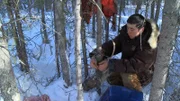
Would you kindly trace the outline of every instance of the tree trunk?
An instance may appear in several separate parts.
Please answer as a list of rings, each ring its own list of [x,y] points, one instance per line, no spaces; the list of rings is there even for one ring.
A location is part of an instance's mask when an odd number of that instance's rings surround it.
[[[97,42],[97,47],[101,46],[102,44],[102,15],[100,10],[102,10],[101,1],[102,0],[97,0],[97,3],[100,9],[97,10],[97,40],[96,44]],[[102,76],[102,72],[101,72],[98,70],[96,70],[96,74],[100,76]],[[98,90],[99,93],[102,93],[100,92],[99,91],[101,91],[99,87]]]
[[[146,7],[145,14],[145,18],[148,18],[148,13],[149,5],[151,4],[147,3],[146,2]]]
[[[156,4],[158,5],[156,7],[158,8],[156,8],[155,21],[157,24],[159,17],[160,12],[161,2],[163,0],[158,0]]]
[[[138,14],[139,14],[139,10],[141,9],[142,1],[143,0],[136,0],[137,8],[136,6],[135,13]]]
[[[99,7],[97,8],[101,8],[97,10],[97,46],[100,46],[102,43],[102,15],[100,10],[103,10],[101,9],[102,5],[101,7],[101,1],[99,0],[97,0],[97,3]]]
[[[44,0],[45,5],[45,9],[46,11],[51,10],[52,1],[54,0]]]
[[[76,18],[75,27],[75,48],[76,64],[76,75],[78,90],[77,101],[83,101],[83,93],[82,82],[81,67],[82,67],[81,64],[80,46],[81,40],[80,42],[81,38],[81,33],[80,35],[81,31],[81,19],[80,12],[81,0],[76,0],[75,13],[75,20]]]
[[[43,39],[43,43],[47,43],[48,45],[49,41],[47,33],[46,26],[45,16],[44,5],[44,0],[41,8],[41,12],[42,20],[41,18],[42,24],[43,29],[42,27],[43,37],[42,36]]]
[[[24,44],[24,36],[22,35],[23,33],[22,34],[22,29],[19,19],[20,21],[20,17],[18,15],[18,11],[20,10],[16,10],[14,11],[16,16],[16,21],[15,19],[13,15],[14,15],[13,12],[12,8],[11,10],[12,7],[15,8],[14,3],[16,3],[16,1],[8,0],[7,5],[8,16],[9,16],[11,22],[12,22],[11,24],[13,36],[16,44],[16,48],[17,52],[21,67],[21,70],[27,72],[29,71],[29,67],[28,60],[26,60],[27,58],[26,49],[25,51],[25,47],[26,46],[22,47]],[[17,27],[16,29],[16,24],[17,22]],[[14,20],[15,22],[13,22]],[[21,35],[18,35],[19,34]]]
[[[158,49],[157,60],[155,65],[155,69],[153,77],[152,86],[150,96],[150,101],[161,101],[162,99],[165,83],[168,71],[169,63],[170,65],[171,56],[174,44],[174,41],[178,32],[178,26],[177,28],[178,22],[178,16],[177,16],[179,11],[180,5],[180,4],[179,0],[165,0],[165,4],[163,14],[162,25],[162,29],[160,37]]]
[[[0,21],[0,30],[1,28],[0,32],[1,30],[0,37],[2,37],[5,41],[9,41],[7,39],[7,34],[6,34],[4,29],[2,25],[1,27],[1,19]]]
[[[61,0],[61,2],[58,0],[54,0],[59,2],[58,6],[57,4],[55,5],[54,5],[57,13],[56,15],[60,16],[58,17],[61,22],[61,26],[62,24],[61,29],[63,30],[60,31],[63,38],[64,38],[64,42],[63,42],[66,50],[67,46],[66,48],[67,42],[66,41],[67,37],[66,39],[65,25],[65,21],[66,23],[65,18],[65,14],[64,16],[65,13],[64,8],[64,4],[65,0],[62,2]],[[57,8],[55,7],[59,7],[60,8]],[[59,28],[59,27],[60,26],[56,27]]]
[[[13,0],[13,6],[15,9],[14,10],[16,19],[17,29],[18,33],[17,31],[19,38],[18,36],[19,40],[21,49],[19,52],[21,52],[22,56],[22,59],[20,61],[22,62],[23,66],[22,70],[26,72],[29,72],[29,66],[27,54],[26,49],[25,40],[24,35],[22,29],[22,25],[20,21],[21,17],[20,16],[18,5],[18,1],[17,0]]]
[[[81,32],[81,39],[82,43],[81,41],[82,45],[83,57],[84,66],[85,78],[87,78],[88,74],[88,67],[87,58],[87,54],[86,41],[87,43],[86,39],[85,26],[83,21],[82,20],[81,24],[82,22],[81,27],[82,25],[81,29],[82,27]]]
[[[32,0],[28,0],[28,8],[29,16],[32,17],[32,11],[31,13],[32,5]]]
[[[129,5],[129,0],[124,0],[126,1],[126,5]]]
[[[112,20],[112,25],[111,29],[114,31],[116,31],[116,16],[117,18],[116,14],[114,14]],[[109,25],[110,19],[106,19],[108,20],[108,30],[109,30]],[[107,21],[106,22],[107,24]],[[109,31],[108,31],[108,32],[109,32]]]
[[[151,5],[151,17],[149,18],[154,19],[154,15],[155,5],[155,1],[153,1]]]
[[[95,25],[96,27],[96,15],[94,13],[92,20],[92,38],[95,38],[96,32],[95,27],[96,29]]]
[[[61,74],[60,67],[60,59],[59,55],[61,55],[59,53],[60,49],[59,51],[59,46],[58,42],[59,42],[57,33],[55,32],[54,31],[55,35],[55,52],[56,56],[55,54],[56,62],[57,74],[60,79]],[[55,18],[54,19],[54,23],[55,27],[54,25],[56,31],[57,27],[56,24],[57,26],[55,19]],[[54,7],[53,5],[53,10],[55,11],[55,5]],[[55,17],[55,12],[54,12],[54,16]]]
[[[3,101],[20,101],[20,92],[19,94],[18,89],[16,85],[16,81],[15,80],[13,71],[11,66],[10,55],[8,49],[8,45],[6,39],[4,39],[0,34],[0,57],[1,55],[0,60],[0,86],[1,84],[0,89],[0,100]],[[0,32],[2,35],[1,28],[1,22],[0,25]]]
[[[72,0],[72,8],[75,8],[76,2],[76,0]]]
[[[12,21],[15,21],[15,19],[13,15],[13,12],[11,8],[12,6],[12,2],[9,0],[8,0],[7,5],[8,17],[9,15],[10,22],[13,22],[11,24],[11,32],[12,32],[15,43],[18,56],[18,57],[21,61],[22,57],[22,54],[20,52],[21,49],[20,44],[18,39],[18,35],[15,22]],[[22,69],[23,65],[20,61],[20,63]]]
[[[149,8],[152,3],[154,0],[147,0],[146,5],[145,18],[148,18],[148,14]]]
[[[105,41],[108,41],[109,39],[109,19],[107,23],[105,19],[105,26],[106,34]]]
[[[118,27],[117,36],[119,34],[121,21],[121,13],[123,8],[123,4],[122,0],[120,0],[120,7],[118,7],[119,11],[119,16],[118,23]]]
[[[55,9],[54,14],[55,12],[54,20],[55,18],[55,28],[58,28],[54,30],[56,30],[57,37],[58,39],[57,38],[58,47],[60,48],[59,51],[59,55],[61,63],[61,65],[63,73],[63,78],[66,84],[64,85],[67,87],[69,87],[71,84],[70,68],[70,66],[68,60],[68,55],[67,57],[65,42],[66,38],[64,36],[66,32],[65,31],[65,20],[64,13],[61,13],[65,11],[64,10],[63,2],[58,0],[55,0],[54,5]]]

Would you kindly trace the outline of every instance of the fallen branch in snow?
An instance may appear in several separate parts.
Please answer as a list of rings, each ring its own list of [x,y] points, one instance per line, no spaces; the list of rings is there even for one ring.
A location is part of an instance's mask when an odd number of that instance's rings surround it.
[[[46,78],[47,84],[46,83],[45,87],[49,86],[56,78],[56,75],[54,75],[54,76],[48,79],[49,78]]]
[[[33,96],[25,98],[24,99],[23,101],[51,101],[48,95],[44,94],[41,96]]]

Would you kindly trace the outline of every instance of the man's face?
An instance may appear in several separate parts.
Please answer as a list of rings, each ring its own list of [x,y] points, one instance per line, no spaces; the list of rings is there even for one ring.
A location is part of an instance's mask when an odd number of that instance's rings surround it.
[[[144,29],[144,27],[139,29],[136,27],[136,24],[131,24],[127,23],[127,32],[130,38],[130,39],[134,39],[135,37],[140,35],[140,33],[142,33]]]

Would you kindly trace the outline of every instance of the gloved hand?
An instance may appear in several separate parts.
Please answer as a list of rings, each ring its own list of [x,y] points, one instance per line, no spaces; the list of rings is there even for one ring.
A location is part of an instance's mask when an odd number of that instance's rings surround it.
[[[108,59],[106,59],[102,61],[99,63],[97,62],[94,56],[91,58],[90,66],[101,71],[105,71],[107,69],[108,65]]]
[[[107,55],[106,57],[101,47],[97,47],[99,48],[94,49],[89,55],[90,58],[94,57],[95,61],[96,59],[97,64],[108,58]]]
[[[91,59],[90,66],[99,70],[102,71],[106,70],[108,65],[108,57],[104,55],[104,53],[101,47],[97,48],[90,53],[89,55]]]

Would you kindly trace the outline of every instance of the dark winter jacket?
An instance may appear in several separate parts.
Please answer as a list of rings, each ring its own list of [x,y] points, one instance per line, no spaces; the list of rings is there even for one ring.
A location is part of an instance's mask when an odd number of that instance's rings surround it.
[[[108,66],[111,72],[133,73],[135,73],[137,74],[142,86],[144,86],[148,84],[148,83],[152,81],[152,79],[154,68],[154,64],[156,60],[157,51],[157,47],[158,37],[160,33],[159,32],[158,26],[151,20],[146,20],[146,23],[144,31],[142,34],[133,39],[130,39],[127,33],[127,25],[123,26],[121,30],[120,29],[120,34],[112,40],[111,40],[107,42],[102,45],[102,49],[101,51],[104,56],[111,57],[113,52],[113,43],[114,41],[115,50],[113,55],[115,55],[121,52],[122,52],[122,58],[120,59],[110,59],[109,66]]]

